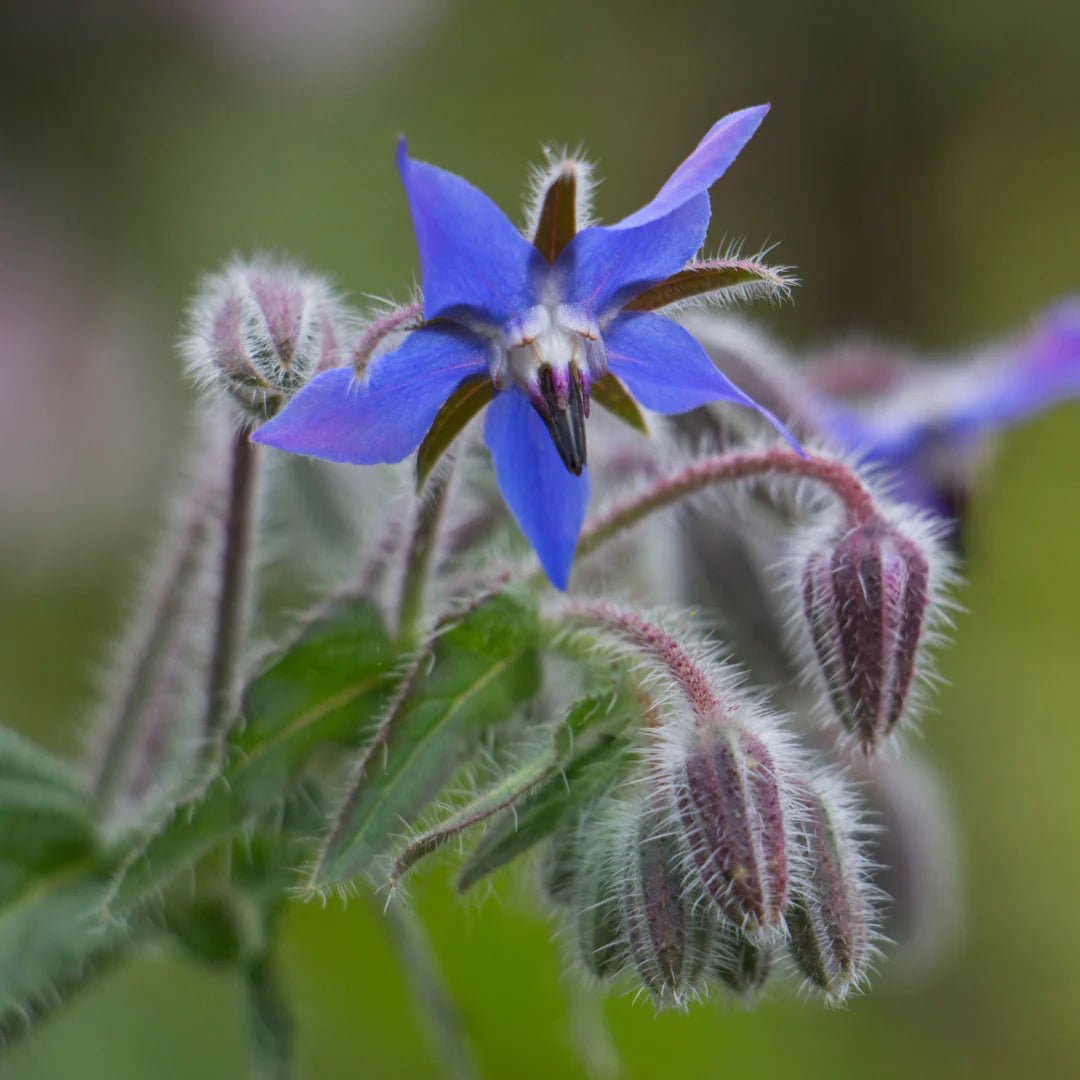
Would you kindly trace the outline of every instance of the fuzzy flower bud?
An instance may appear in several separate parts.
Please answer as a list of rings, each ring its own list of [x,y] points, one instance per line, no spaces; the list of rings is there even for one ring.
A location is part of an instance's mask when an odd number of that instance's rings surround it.
[[[785,770],[764,738],[734,722],[699,728],[687,746],[681,768],[674,778],[678,819],[703,891],[712,898],[726,917],[750,934],[781,929],[789,889],[789,814],[783,787]]]
[[[703,970],[708,948],[710,929],[706,911],[693,903],[694,896],[688,894],[683,868],[683,859],[676,836],[664,829],[665,821],[647,808],[627,836],[627,855],[622,903],[631,960],[642,983],[660,1002],[683,1003],[693,992],[693,984]]]
[[[582,857],[574,908],[574,930],[580,958],[586,970],[601,981],[609,981],[625,970],[627,963],[627,937],[621,901],[622,871],[619,858],[626,827],[625,814],[620,806],[617,812],[601,813],[590,822],[589,844],[583,846]]]
[[[813,550],[803,565],[801,585],[802,612],[810,634],[816,665],[826,685],[831,707],[846,729],[868,750],[881,741],[896,727],[908,707],[931,606],[932,589],[931,574],[932,548],[907,530],[876,516],[849,529],[837,542]]]
[[[707,976],[712,981],[719,982],[741,997],[752,998],[762,989],[772,972],[773,960],[773,949],[771,944],[753,941],[728,920],[720,920],[712,936],[706,967]]]
[[[343,362],[342,338],[345,315],[343,307],[324,278],[303,273],[293,265],[259,257],[251,262],[234,260],[221,272],[207,277],[189,312],[189,333],[181,345],[188,372],[196,384],[228,402],[248,425],[272,418],[288,400],[318,374]]]
[[[830,1002],[840,1003],[852,988],[865,981],[874,952],[872,941],[875,922],[868,863],[855,836],[856,819],[850,795],[836,780],[824,779],[806,787],[804,797],[804,832],[799,845],[805,849],[805,869],[794,887],[791,907],[787,915],[791,953],[809,983],[823,991]]]

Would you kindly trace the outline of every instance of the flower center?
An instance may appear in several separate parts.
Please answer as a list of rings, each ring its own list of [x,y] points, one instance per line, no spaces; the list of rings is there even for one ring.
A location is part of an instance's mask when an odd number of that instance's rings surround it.
[[[606,373],[603,345],[598,328],[575,311],[562,305],[534,307],[504,333],[504,351],[493,374],[500,386],[508,376],[526,393],[545,424],[566,468],[575,475],[580,475],[587,461],[585,422],[590,410],[590,389],[592,381]]]

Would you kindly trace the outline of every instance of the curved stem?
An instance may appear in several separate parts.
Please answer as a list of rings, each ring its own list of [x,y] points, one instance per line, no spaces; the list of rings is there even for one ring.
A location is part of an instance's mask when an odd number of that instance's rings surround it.
[[[422,316],[423,306],[422,302],[414,302],[394,309],[372,320],[362,333],[353,351],[352,358],[353,367],[358,375],[363,374],[376,350],[385,338],[397,330],[414,328],[411,324],[418,325]]]
[[[686,697],[696,714],[704,718],[716,715],[721,709],[720,702],[707,675],[684,646],[672,635],[658,625],[647,620],[636,611],[618,606],[606,600],[571,600],[560,608],[567,617],[595,625],[614,633],[641,652],[650,656],[661,665]]]
[[[803,457],[791,450],[776,448],[762,451],[740,451],[710,456],[694,462],[677,472],[660,478],[643,491],[618,503],[586,524],[578,544],[576,558],[582,559],[624,530],[633,526],[653,512],[667,507],[690,495],[716,484],[738,481],[757,476],[776,474],[820,481],[831,489],[844,506],[853,523],[863,524],[877,514],[873,496],[852,471],[838,460],[814,456]]]

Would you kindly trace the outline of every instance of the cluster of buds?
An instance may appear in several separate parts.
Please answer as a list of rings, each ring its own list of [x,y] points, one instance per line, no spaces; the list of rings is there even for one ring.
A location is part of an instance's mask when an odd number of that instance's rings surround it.
[[[189,331],[181,346],[190,376],[197,385],[228,402],[246,427],[271,418],[316,375],[345,362],[345,339],[352,318],[324,278],[303,272],[293,265],[261,257],[250,261],[233,260],[219,273],[207,277],[189,312]]]
[[[662,691],[640,782],[603,800],[552,842],[548,855],[548,895],[571,913],[580,960],[592,975],[603,982],[629,976],[661,1005],[682,1005],[715,986],[745,998],[757,994],[771,974],[775,954],[785,947],[795,967],[831,1002],[839,1002],[865,979],[874,950],[875,896],[850,793],[837,775],[809,770],[781,718],[745,693],[733,673],[688,651],[672,634],[632,613],[605,603],[581,602],[571,606],[572,615],[597,623],[640,654]]]

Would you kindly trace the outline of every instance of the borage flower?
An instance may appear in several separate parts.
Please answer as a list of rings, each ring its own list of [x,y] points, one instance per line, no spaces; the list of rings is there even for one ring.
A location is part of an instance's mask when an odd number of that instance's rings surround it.
[[[962,525],[963,513],[990,435],[997,430],[1024,421],[1066,399],[1080,397],[1080,297],[1071,297],[1044,311],[1029,330],[1005,344],[992,347],[970,359],[936,367],[924,366],[899,373],[887,392],[859,410],[835,399],[822,402],[819,419],[824,432],[842,445],[859,453],[866,462],[884,468],[895,479],[897,498],[920,505],[945,520]]]
[[[705,239],[711,211],[708,192],[756,130],[769,106],[735,112],[717,123],[647,205],[612,226],[578,229],[579,166],[569,161],[555,167],[543,192],[531,242],[488,197],[457,175],[409,158],[403,139],[397,159],[412,213],[420,255],[425,322],[397,348],[374,360],[360,377],[350,366],[320,374],[253,438],[288,451],[359,465],[401,461],[420,446],[422,469],[479,410],[489,404],[485,434],[503,496],[554,584],[565,590],[589,497],[585,425],[592,398],[626,418],[641,420],[635,402],[661,413],[679,413],[720,399],[760,408],[719,372],[700,345],[682,327],[653,311],[688,298],[743,285],[785,289],[784,279],[760,267],[731,260],[690,263]]]

